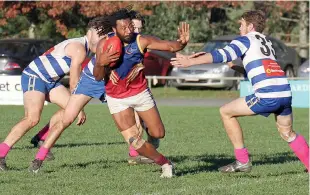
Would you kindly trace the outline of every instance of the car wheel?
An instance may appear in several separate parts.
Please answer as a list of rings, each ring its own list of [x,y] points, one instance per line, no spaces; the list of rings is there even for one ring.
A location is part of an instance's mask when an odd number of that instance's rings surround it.
[[[295,75],[294,76],[294,71],[292,67],[291,66],[287,66],[289,67],[286,67],[285,71],[285,75],[288,77],[294,77]]]
[[[179,90],[186,90],[190,89],[190,87],[175,87]]]

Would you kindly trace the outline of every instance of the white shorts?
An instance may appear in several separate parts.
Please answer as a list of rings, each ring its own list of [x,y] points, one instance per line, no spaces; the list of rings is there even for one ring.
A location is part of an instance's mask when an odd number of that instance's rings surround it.
[[[155,102],[153,98],[153,96],[149,89],[146,89],[138,94],[127,98],[114,98],[107,95],[106,96],[107,103],[111,114],[119,113],[120,112],[130,107],[137,111],[146,111],[154,107],[155,106]]]

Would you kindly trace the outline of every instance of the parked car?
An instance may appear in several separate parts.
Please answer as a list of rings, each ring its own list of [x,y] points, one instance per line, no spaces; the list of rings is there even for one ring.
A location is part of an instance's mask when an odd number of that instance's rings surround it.
[[[174,58],[176,54],[171,52],[160,51],[156,50],[149,50],[149,51],[145,53],[143,63],[145,67],[144,72],[146,76],[168,76],[171,74],[172,66],[170,63],[171,58]],[[158,83],[152,83],[155,85],[170,85],[170,80],[160,79],[159,78]]]
[[[223,77],[236,77],[243,76],[231,69],[230,69],[227,63],[222,63],[218,64],[206,64],[193,66],[186,68],[173,68],[171,74],[173,76],[188,77],[188,79],[177,79],[172,81],[172,85],[180,89],[190,87],[202,87],[219,88],[234,89],[238,89],[239,85],[239,81],[225,80],[220,79]],[[271,37],[269,37],[275,50],[278,62],[281,67],[285,72],[288,77],[294,77],[298,67],[300,63],[300,57],[294,49],[288,47],[283,43],[279,40]],[[229,35],[225,36],[222,36],[212,40],[206,44],[201,51],[210,52],[215,49],[223,48],[228,44],[234,39],[238,37],[237,35]],[[238,66],[242,66],[242,60],[238,59],[232,62]]]
[[[297,77],[304,77],[309,78],[310,72],[310,70],[309,59],[305,61],[299,68],[297,73]]]
[[[0,41],[0,75],[21,75],[22,72],[27,65],[38,56],[42,54],[54,45],[54,42],[50,40],[36,39],[4,39]]]

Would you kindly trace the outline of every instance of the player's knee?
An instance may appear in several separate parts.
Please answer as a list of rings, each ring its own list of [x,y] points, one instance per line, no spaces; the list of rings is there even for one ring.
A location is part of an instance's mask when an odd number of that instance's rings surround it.
[[[27,121],[29,126],[33,127],[37,125],[38,124],[40,120],[40,116],[31,115],[27,116],[23,119]]]
[[[281,137],[286,141],[289,142],[293,141],[296,137],[296,133],[293,131],[292,126],[293,125],[281,125],[278,123],[277,122],[277,127]]]
[[[126,141],[126,142],[130,144],[129,140],[131,139],[129,138],[135,137],[139,137],[139,130],[137,126],[135,125],[127,129],[122,131],[121,133]]]
[[[152,136],[154,138],[160,139],[165,137],[165,131],[159,131],[157,132],[149,133],[151,137]]]
[[[62,120],[62,128],[66,128],[72,124],[75,120],[75,118],[71,117],[64,117]]]
[[[219,110],[220,114],[222,118],[227,118],[228,117],[229,119],[230,116],[228,111],[225,106],[221,106]]]
[[[142,139],[139,133],[138,127],[135,125],[133,126],[132,127],[125,130],[121,132],[124,138],[134,149],[138,149],[142,147],[145,142],[146,141]]]
[[[156,129],[150,129],[149,127],[148,133],[151,137],[155,138],[160,139],[165,137],[165,130],[163,126],[159,126],[161,127],[157,127]]]
[[[145,141],[143,138],[139,137],[133,137],[129,138],[129,144],[136,150],[140,149],[143,145],[144,145]]]

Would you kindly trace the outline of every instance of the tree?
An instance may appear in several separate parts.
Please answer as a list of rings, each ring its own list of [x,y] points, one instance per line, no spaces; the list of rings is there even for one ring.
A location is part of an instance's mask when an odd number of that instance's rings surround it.
[[[132,5],[134,9],[140,11],[146,18],[145,34],[150,34],[158,36],[159,38],[172,40],[177,38],[177,26],[180,21],[187,21],[191,27],[191,43],[203,42],[203,43],[217,36],[227,34],[237,34],[239,26],[235,23],[245,10],[258,9],[265,11],[268,19],[265,32],[287,42],[297,42],[304,43],[308,42],[309,2],[285,1],[189,1],[163,2],[127,2],[115,1],[111,2],[103,1],[41,1],[18,1],[14,2],[4,1],[0,1],[0,37],[26,37],[32,34],[39,38],[52,38],[58,41],[67,38],[82,36],[85,34],[87,25],[90,19],[112,11],[118,8]],[[307,53],[303,48],[300,52],[303,56]]]
[[[137,10],[141,10],[142,14],[152,14],[148,11],[144,11],[144,7],[147,5],[155,5],[159,3],[145,2],[136,2],[132,3],[128,2],[105,2],[95,1],[93,2],[89,1],[85,2],[73,1],[55,1],[47,2],[49,1],[35,2],[30,1],[24,2],[16,2],[0,1],[0,15],[2,19],[0,19],[0,37],[28,37],[28,27],[35,25],[34,30],[36,37],[45,38],[61,39],[85,35],[87,24],[90,19],[121,7],[125,7],[132,4]]]
[[[308,36],[309,32],[309,2],[303,1],[305,2],[300,2],[299,7],[300,12],[299,25],[300,25],[299,30],[299,45],[302,45],[306,43],[309,45],[309,38]],[[308,58],[309,51],[309,47],[308,45],[308,49],[306,48],[300,48],[300,49],[299,53],[301,57],[306,58]]]

